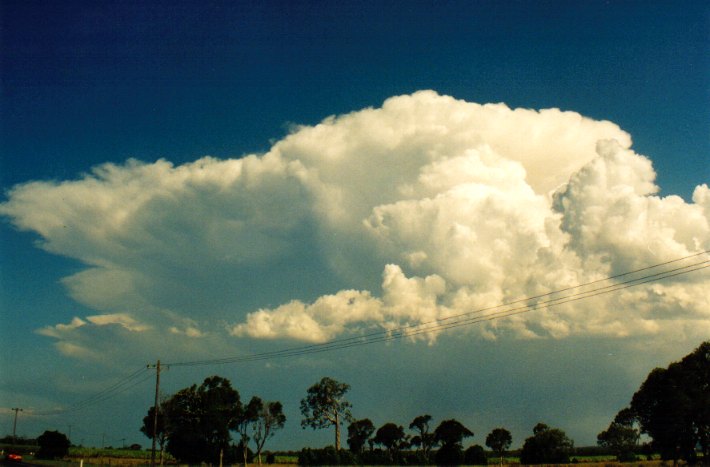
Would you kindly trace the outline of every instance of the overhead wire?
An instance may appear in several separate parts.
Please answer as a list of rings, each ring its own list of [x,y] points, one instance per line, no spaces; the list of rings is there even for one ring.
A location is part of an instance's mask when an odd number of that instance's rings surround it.
[[[58,415],[78,411],[95,404],[105,401],[129,390],[134,387],[139,385],[152,378],[152,375],[148,372],[146,367],[142,367],[130,374],[121,378],[114,383],[101,390],[89,397],[63,408],[59,408],[51,410],[39,411],[32,411],[33,415]]]
[[[616,291],[689,273],[710,267],[710,260],[706,259],[690,264],[647,274],[640,277],[627,277],[642,272],[656,269],[710,253],[710,249],[680,258],[553,291],[508,302],[498,305],[474,310],[422,323],[406,325],[395,329],[387,329],[356,336],[332,340],[324,343],[306,345],[278,350],[247,355],[203,360],[164,363],[163,367],[185,367],[242,363],[307,355],[384,342],[431,333],[437,333],[451,329],[518,315],[544,308],[548,308]],[[112,398],[141,384],[152,378],[152,374],[143,366],[88,398],[77,402],[67,407],[44,411],[34,411],[33,415],[57,415],[77,411]],[[623,277],[628,279],[608,285],[600,284]],[[562,294],[590,287],[594,288],[558,296]]]
[[[475,310],[423,323],[413,324],[394,329],[377,331],[372,333],[333,340],[323,343],[313,344],[254,354],[214,359],[167,363],[166,366],[198,366],[243,363],[278,358],[290,357],[330,351],[371,344],[436,332],[517,315],[548,307],[552,307],[616,291],[689,273],[710,267],[710,260],[706,259],[687,265],[664,270],[637,277],[627,277],[645,271],[649,271],[710,253],[710,249],[694,254],[615,275],[538,295],[524,298],[498,305]],[[557,295],[593,286],[623,277],[627,278],[622,281],[553,298]]]

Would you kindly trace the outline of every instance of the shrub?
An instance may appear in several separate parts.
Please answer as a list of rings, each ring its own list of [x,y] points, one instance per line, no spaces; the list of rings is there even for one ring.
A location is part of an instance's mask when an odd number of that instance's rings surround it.
[[[36,439],[40,447],[37,453],[37,457],[41,459],[50,459],[63,458],[68,454],[70,443],[66,435],[57,431],[46,431]]]
[[[488,461],[484,450],[482,446],[478,445],[473,445],[466,449],[464,453],[464,463],[467,465],[487,465]]]

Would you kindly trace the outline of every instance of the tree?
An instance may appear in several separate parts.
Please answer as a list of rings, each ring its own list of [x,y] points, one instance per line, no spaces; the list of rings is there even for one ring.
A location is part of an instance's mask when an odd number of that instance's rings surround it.
[[[302,399],[300,407],[304,418],[300,423],[304,429],[309,426],[314,429],[325,428],[331,426],[335,427],[335,450],[340,451],[340,428],[342,423],[353,419],[350,411],[351,405],[344,397],[350,388],[348,384],[339,382],[325,376],[321,381],[308,388],[306,398]]]
[[[46,431],[36,439],[40,449],[37,451],[37,457],[41,459],[51,459],[62,458],[68,455],[68,451],[70,446],[70,442],[66,435],[57,431]]]
[[[544,464],[569,463],[569,457],[573,451],[574,446],[572,440],[570,440],[562,430],[551,428],[544,424],[538,423],[533,429],[534,435],[526,439],[523,446],[520,458],[521,464]]]
[[[374,432],[375,428],[371,420],[366,418],[366,419],[353,421],[348,427],[348,437],[347,441],[351,451],[357,454],[362,453],[365,444]]]
[[[449,419],[441,422],[437,427],[434,432],[435,439],[443,445],[461,445],[464,438],[473,436],[475,434],[455,419]]]
[[[705,459],[710,458],[710,341],[706,341],[679,362],[672,363],[666,369],[658,368],[652,370],[638,391],[633,395],[630,406],[631,411],[639,423],[642,433],[648,434],[653,440],[653,445],[661,454],[664,459],[683,459],[691,463],[698,457],[694,449],[699,445]]]
[[[262,403],[257,409],[256,414],[256,418],[253,422],[253,437],[256,447],[256,454],[259,464],[261,464],[261,453],[266,442],[269,438],[273,437],[276,431],[283,428],[286,420],[281,403],[279,401]]]
[[[250,433],[253,423],[257,421],[259,410],[263,408],[263,401],[254,395],[247,405],[240,405],[238,413],[232,420],[230,425],[230,429],[237,432],[240,440],[239,447],[240,447],[245,467],[248,463],[249,451],[248,444],[251,438]]]
[[[512,437],[510,432],[503,428],[495,428],[486,436],[485,444],[495,452],[500,457],[500,464],[502,467],[503,453],[509,448],[512,443]]]
[[[457,465],[462,463],[464,458],[462,442],[465,437],[471,437],[475,434],[455,419],[449,419],[441,422],[434,431],[434,435],[436,442],[441,443],[441,447],[437,452],[435,457],[438,465]]]
[[[241,415],[242,410],[239,393],[231,385],[230,380],[217,376],[207,377],[199,387],[194,385],[179,391],[168,400],[165,406],[166,425],[168,429],[168,440],[166,448],[173,456],[185,463],[196,464],[203,462],[218,464],[221,452],[227,452],[231,438],[229,432]]]
[[[481,465],[488,466],[488,460],[485,454],[483,447],[479,445],[472,445],[464,451],[464,458],[463,462],[467,465]]]
[[[435,443],[435,437],[433,433],[430,433],[430,428],[429,423],[432,419],[431,415],[425,414],[416,417],[410,424],[408,429],[416,430],[418,434],[413,437],[411,441],[412,445],[420,447],[423,455],[426,459]]]
[[[620,411],[607,429],[597,435],[597,441],[599,445],[608,449],[615,454],[619,462],[626,462],[635,460],[635,456],[634,451],[637,446],[639,438],[639,431],[633,426],[634,420],[631,410],[627,408]]]
[[[391,461],[396,461],[398,453],[407,443],[407,438],[405,435],[403,427],[399,426],[394,423],[387,423],[378,429],[373,440],[374,443],[384,446],[388,451]]]
[[[168,438],[168,433],[166,425],[165,409],[164,407],[167,402],[167,400],[160,403],[158,413],[157,422],[156,441],[159,447],[159,452],[160,466],[163,462],[164,449]],[[155,406],[151,406],[147,414],[143,419],[143,424],[140,428],[140,431],[147,437],[152,440],[153,436],[155,411]]]

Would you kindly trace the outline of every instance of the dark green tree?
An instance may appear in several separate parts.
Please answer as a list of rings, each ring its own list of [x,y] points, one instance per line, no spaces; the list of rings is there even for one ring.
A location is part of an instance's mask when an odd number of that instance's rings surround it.
[[[245,466],[248,464],[249,452],[248,444],[251,439],[250,434],[254,424],[257,420],[259,411],[263,406],[263,401],[258,397],[254,396],[247,405],[239,405],[239,410],[236,415],[231,421],[229,428],[239,434],[239,445],[241,449],[242,458]]]
[[[157,421],[156,441],[159,448],[159,462],[162,466],[165,446],[168,438],[168,431],[166,425],[165,409],[164,407],[167,402],[167,400],[159,404],[159,407]],[[140,431],[147,437],[152,440],[154,428],[155,407],[153,405],[148,411],[147,415],[143,418],[143,424],[140,428]]]
[[[283,408],[281,403],[277,401],[275,402],[262,402],[256,411],[256,418],[252,423],[253,437],[256,448],[255,454],[260,465],[261,463],[261,454],[267,440],[274,436],[276,431],[283,428],[285,424],[286,418],[283,412]]]
[[[700,447],[704,459],[710,459],[710,340],[703,343],[694,351],[679,362],[672,363],[666,369],[656,368],[648,376],[637,392],[633,395],[630,407],[641,428],[641,432],[649,435],[653,440],[653,447],[659,451],[664,459],[695,461],[697,457],[696,446]]]
[[[399,426],[394,423],[387,423],[378,429],[373,440],[374,443],[384,446],[387,450],[391,461],[393,462],[398,461],[399,451],[407,445],[407,439],[402,426]]]
[[[41,459],[53,459],[62,458],[68,455],[68,451],[70,446],[70,442],[66,435],[57,431],[46,431],[36,439],[40,449],[37,451],[37,457]]]
[[[438,465],[457,465],[462,463],[464,459],[463,448],[462,443],[464,438],[474,436],[474,433],[468,429],[458,421],[454,419],[450,419],[441,422],[434,431],[434,435],[436,442],[442,445],[435,455],[435,459]]]
[[[463,461],[465,465],[481,465],[488,466],[488,460],[485,454],[483,447],[479,445],[472,445],[464,451],[464,459]]]
[[[510,432],[503,428],[495,428],[486,436],[485,444],[499,456],[500,461],[500,465],[502,465],[503,457],[504,452],[509,448],[512,443],[512,437]]]
[[[357,454],[362,453],[364,447],[374,432],[375,428],[371,420],[366,418],[366,419],[353,421],[348,427],[348,440],[347,438],[348,445],[351,451]]]
[[[318,429],[335,426],[335,450],[340,451],[340,431],[342,422],[353,420],[350,410],[351,404],[345,399],[345,395],[350,388],[348,384],[339,382],[325,376],[321,381],[308,388],[306,398],[302,399],[300,404],[301,412],[304,418],[301,422],[302,428],[310,427],[314,429]]]
[[[573,441],[567,437],[562,430],[551,428],[544,424],[538,423],[533,429],[533,436],[526,439],[521,452],[520,461],[523,464],[544,464],[569,463],[569,458],[573,451],[574,447]]]
[[[623,462],[633,461],[636,457],[634,452],[637,447],[639,439],[639,430],[634,427],[634,418],[631,410],[627,408],[620,411],[607,429],[597,435],[597,440],[598,444],[610,450],[616,456],[618,461]]]
[[[434,431],[435,440],[443,445],[452,445],[456,444],[461,445],[464,438],[474,436],[474,433],[468,429],[458,421],[454,419],[450,419],[441,422]]]
[[[165,415],[167,419],[168,433],[167,451],[182,462],[193,464],[204,462],[217,464],[221,453],[229,454],[230,430],[240,418],[242,411],[239,394],[231,385],[230,380],[217,376],[207,377],[199,387],[194,385],[179,391],[169,399],[166,405]]]
[[[409,425],[409,429],[417,431],[417,434],[411,440],[412,445],[419,447],[425,459],[429,456],[431,449],[435,444],[435,438],[434,434],[430,432],[430,427],[429,423],[432,419],[431,415],[425,414],[416,417]]]

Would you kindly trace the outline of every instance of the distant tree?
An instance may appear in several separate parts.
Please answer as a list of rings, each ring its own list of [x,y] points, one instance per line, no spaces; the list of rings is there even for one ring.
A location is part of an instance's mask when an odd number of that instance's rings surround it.
[[[407,439],[402,426],[399,426],[394,423],[387,423],[378,429],[373,440],[374,443],[384,446],[388,451],[391,461],[396,461],[398,458],[399,451],[407,445]]]
[[[248,463],[249,453],[249,442],[251,438],[250,434],[254,424],[257,420],[259,410],[263,408],[263,402],[259,397],[253,396],[247,405],[239,405],[239,409],[235,414],[231,421],[229,428],[239,434],[239,443],[241,454],[245,467]]]
[[[464,438],[474,436],[474,433],[468,429],[458,421],[454,419],[450,419],[441,422],[434,431],[435,440],[443,445],[452,445],[456,444],[461,445]]]
[[[164,405],[168,402],[164,399],[159,405],[157,421],[156,441],[159,448],[159,461],[161,466],[163,463],[164,451],[168,436],[168,431],[166,425],[166,421]],[[147,414],[143,419],[143,424],[140,428],[140,431],[147,437],[152,440],[153,436],[155,418],[155,406],[151,406]]]
[[[436,442],[440,443],[441,447],[437,452],[435,458],[438,465],[457,465],[462,463],[464,458],[462,443],[464,438],[473,436],[475,434],[455,419],[449,419],[441,422],[434,431],[434,435]]]
[[[648,376],[637,392],[633,395],[630,406],[631,411],[639,423],[642,433],[648,434],[653,440],[653,445],[661,454],[664,459],[683,459],[692,463],[697,459],[696,446],[700,447],[704,459],[710,459],[710,341],[706,341],[679,362],[672,363],[666,369],[656,368]]]
[[[348,445],[351,451],[357,454],[362,453],[364,447],[374,432],[375,428],[371,420],[366,418],[366,419],[353,421],[348,427],[348,440],[347,438]]]
[[[339,382],[325,376],[321,381],[308,388],[306,398],[301,400],[301,412],[305,418],[300,422],[303,428],[310,427],[316,429],[335,426],[335,450],[340,451],[340,428],[343,421],[352,421],[352,416],[350,411],[351,405],[344,397],[350,388],[349,384]]]
[[[253,422],[253,437],[256,447],[256,456],[260,465],[261,463],[261,453],[266,442],[269,438],[273,437],[276,431],[283,428],[286,420],[281,402],[269,402],[261,403],[260,407],[257,407],[256,418]]]
[[[618,461],[623,462],[633,461],[636,457],[634,451],[637,447],[639,439],[639,430],[634,427],[634,419],[631,410],[627,408],[620,411],[607,429],[597,435],[597,441],[599,445],[608,449],[616,456]]]
[[[569,463],[569,458],[574,448],[573,441],[569,439],[562,430],[551,428],[544,424],[538,423],[533,430],[533,436],[526,439],[523,446],[520,458],[521,464],[544,464]]]
[[[167,401],[165,414],[169,433],[166,449],[175,457],[184,463],[197,464],[203,462],[215,464],[219,462],[221,452],[227,454],[227,461],[230,456],[229,443],[231,439],[229,432],[241,415],[242,408],[239,394],[231,385],[230,380],[217,376],[207,377],[199,387],[194,385],[179,391]]]
[[[483,447],[479,445],[472,445],[464,451],[464,464],[469,465],[488,465],[488,460],[485,454]]]
[[[485,444],[499,456],[500,460],[500,465],[502,465],[503,455],[505,451],[509,448],[512,443],[512,437],[510,432],[503,428],[495,428],[486,436]]]
[[[421,451],[425,458],[429,455],[431,449],[435,443],[435,438],[434,434],[430,432],[429,422],[433,419],[429,414],[417,416],[410,424],[409,428],[416,431],[418,434],[414,436],[411,440],[412,445],[419,447],[421,447]]]
[[[36,439],[40,449],[37,451],[37,457],[41,459],[53,459],[62,458],[68,455],[68,451],[70,446],[70,442],[66,435],[57,431],[46,431]]]

